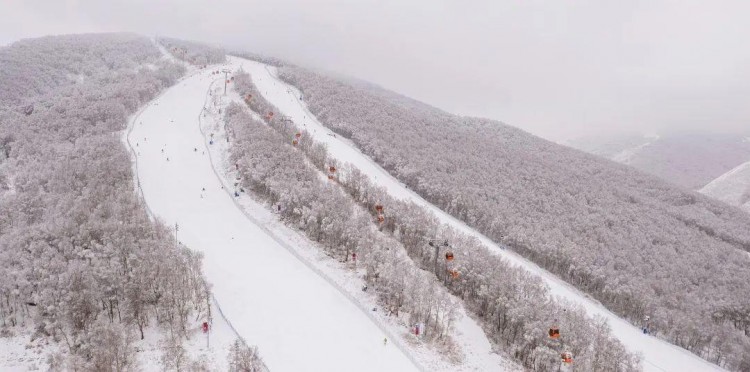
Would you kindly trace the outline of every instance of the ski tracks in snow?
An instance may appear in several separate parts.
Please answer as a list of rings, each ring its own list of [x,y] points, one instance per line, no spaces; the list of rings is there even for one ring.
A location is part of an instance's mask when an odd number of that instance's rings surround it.
[[[291,254],[308,268],[342,294],[376,325],[419,370],[426,372],[426,369],[413,357],[408,349],[400,342],[400,338],[395,335],[380,322],[376,317],[345,289],[332,279],[306,258],[298,253],[296,249],[288,244],[285,240],[281,238],[274,232],[268,228],[266,224],[257,219],[242,206],[232,193],[232,187],[216,168],[216,161],[213,156],[209,143],[210,139],[203,129],[202,115],[208,102],[210,89],[213,87],[213,83],[220,80],[216,80],[209,86],[203,106],[204,108],[198,116],[198,125],[201,133],[204,139],[204,145],[208,154],[213,172],[219,181],[223,184],[225,193],[231,199],[233,203],[247,219],[257,226],[277,243]]]
[[[256,219],[238,206],[237,201],[227,191],[211,159],[200,155],[207,147],[205,134],[195,127],[195,112],[199,119],[206,102],[206,79],[211,79],[210,69],[189,76],[164,92],[136,114],[125,135],[135,160],[136,182],[152,216],[158,216],[171,224],[179,221],[182,241],[192,248],[205,252],[204,266],[207,276],[214,286],[215,297],[222,300],[222,313],[233,320],[232,326],[250,342],[257,344],[266,363],[274,370],[319,370],[338,371],[361,370],[424,370],[388,330],[346,292],[299,255],[296,251]],[[384,335],[390,336],[391,346],[377,345]],[[143,146],[131,146],[135,137],[144,139]],[[204,190],[199,199],[197,192],[202,186]]]

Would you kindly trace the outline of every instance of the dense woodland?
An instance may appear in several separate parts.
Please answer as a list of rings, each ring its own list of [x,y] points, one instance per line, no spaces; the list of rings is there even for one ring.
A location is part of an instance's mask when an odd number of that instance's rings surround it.
[[[383,304],[394,313],[407,312],[412,322],[428,324],[428,341],[439,341],[445,330],[441,326],[433,330],[430,325],[439,326],[453,306],[445,301],[444,288],[465,301],[467,308],[477,316],[490,338],[499,346],[499,350],[528,368],[541,371],[557,371],[560,366],[560,353],[566,351],[575,354],[577,369],[596,371],[629,371],[638,369],[638,360],[613,338],[604,320],[588,318],[584,311],[560,299],[552,299],[541,281],[524,270],[513,267],[499,257],[492,255],[477,241],[440,224],[434,216],[419,206],[391,199],[384,190],[374,187],[367,177],[346,165],[339,165],[327,156],[324,147],[311,141],[303,130],[296,146],[292,142],[298,129],[275,114],[262,124],[236,104],[227,109],[226,124],[232,139],[231,154],[247,188],[274,206],[281,206],[281,217],[288,223],[303,230],[311,239],[320,242],[329,255],[346,262],[356,251],[359,265],[366,269],[365,279],[371,290],[377,291]],[[235,86],[251,109],[258,114],[279,111],[261,97],[247,74],[237,74],[235,78]],[[558,340],[549,340],[548,329],[555,325],[560,325],[562,337]],[[384,205],[385,221],[378,225],[376,204]],[[338,167],[331,181],[325,177],[332,165]],[[448,263],[443,257],[450,250],[456,259]],[[430,241],[436,242],[441,249],[436,256]],[[448,270],[459,272],[458,277],[451,276]],[[448,240],[450,247],[442,246]]]
[[[178,59],[196,66],[204,66],[210,64],[218,64],[226,61],[226,55],[223,48],[185,40],[163,37],[159,37],[156,41],[160,44],[171,54]]]
[[[693,192],[684,190],[624,166],[545,141],[515,128],[490,120],[456,116],[367,84],[346,83],[293,66],[280,67],[280,77],[301,89],[308,105],[319,120],[339,134],[352,140],[360,149],[426,199],[490,237],[525,256],[600,300],[610,309],[640,326],[646,316],[650,316],[650,331],[713,362],[734,370],[750,370],[750,215]]]
[[[584,137],[570,142],[569,146],[628,165],[674,184],[693,190],[699,190],[718,177],[750,159],[750,133],[718,133],[685,131],[687,132],[665,133],[657,137],[650,137],[635,135],[622,135],[607,137]]]
[[[456,303],[429,275],[417,269],[402,250],[396,249],[398,242],[386,235],[379,233],[371,223],[371,214],[357,206],[335,186],[325,181],[308,161],[303,153],[294,149],[290,140],[275,130],[253,119],[247,110],[234,103],[227,110],[225,118],[231,138],[231,158],[242,175],[244,187],[270,205],[281,206],[280,214],[283,221],[302,230],[312,240],[320,243],[327,254],[351,265],[355,264],[352,254],[356,254],[356,265],[367,268],[368,273],[367,282],[370,291],[377,291],[385,307],[390,313],[409,312],[411,323],[422,322],[427,330],[425,337],[430,340],[442,339],[451,326],[455,315]],[[313,149],[319,162],[325,159],[325,150],[319,146]],[[291,138],[294,132],[285,133]]]
[[[65,353],[49,358],[52,370],[134,371],[138,368],[132,341],[144,337],[143,328],[157,326],[169,337],[163,365],[188,367],[188,358],[169,359],[183,354],[181,343],[197,320],[209,317],[209,286],[202,273],[202,257],[175,242],[171,230],[150,219],[135,189],[130,157],[120,138],[129,116],[184,74],[184,67],[165,61],[157,47],[145,37],[128,34],[98,34],[51,37],[20,41],[0,50],[0,201],[0,337],[11,336],[23,329],[34,328],[34,338],[48,337],[60,343]]]

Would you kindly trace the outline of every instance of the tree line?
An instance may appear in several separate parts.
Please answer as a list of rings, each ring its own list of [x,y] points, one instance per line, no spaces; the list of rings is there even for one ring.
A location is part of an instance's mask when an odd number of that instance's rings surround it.
[[[750,215],[688,190],[680,189],[636,170],[537,138],[525,132],[496,121],[452,115],[419,102],[370,85],[344,82],[291,65],[279,68],[281,78],[300,88],[311,111],[319,120],[335,132],[353,141],[363,152],[427,200],[496,241],[507,246],[596,298],[617,314],[663,338],[726,368],[737,370],[750,369],[750,340],[747,325],[739,314],[750,305]]]
[[[210,316],[210,287],[202,272],[202,256],[175,242],[171,229],[151,219],[135,190],[130,158],[120,138],[130,115],[183,75],[185,68],[163,60],[160,52],[148,39],[132,34],[95,34],[50,37],[20,41],[0,50],[0,171],[0,333],[11,336],[20,326],[33,329],[33,338],[45,337],[62,344],[64,353],[50,356],[51,370],[137,370],[133,340],[144,337],[144,328],[157,325],[169,345],[162,345],[166,356],[184,353],[182,342],[197,322]],[[165,367],[175,361],[165,359]]]
[[[273,205],[280,205],[282,217],[292,226],[298,226],[312,238],[323,243],[327,253],[344,261],[355,251],[366,270],[364,276],[366,282],[380,292],[381,299],[395,311],[413,313],[416,303],[439,303],[443,289],[462,299],[468,309],[476,315],[490,339],[508,356],[530,369],[554,371],[559,369],[561,353],[567,351],[575,354],[575,365],[583,370],[631,371],[639,369],[639,360],[614,339],[604,319],[590,319],[583,310],[561,299],[552,298],[544,284],[531,274],[492,254],[476,240],[440,223],[434,215],[416,205],[391,198],[383,189],[374,186],[369,179],[356,168],[330,158],[322,145],[311,140],[304,130],[295,146],[292,142],[299,130],[294,125],[282,119],[277,109],[260,95],[248,74],[235,74],[235,87],[252,110],[267,119],[265,123],[256,120],[237,105],[230,106],[226,114],[227,127],[232,139],[231,153],[247,187]],[[563,335],[554,341],[548,337],[549,327],[559,326]],[[378,205],[383,206],[384,222],[378,223]],[[330,173],[330,166],[337,168],[328,182],[321,174]],[[449,250],[455,258],[450,263],[443,257]],[[429,324],[431,320],[419,317],[415,319]],[[447,240],[450,244],[435,253]],[[395,256],[402,257],[397,262],[389,258]],[[458,276],[451,275],[448,269],[458,272]],[[380,283],[393,274],[395,278]],[[334,235],[320,234],[330,230]]]
[[[196,66],[205,66],[209,64],[216,64],[225,62],[227,57],[223,48],[185,40],[165,37],[158,37],[157,42],[162,46],[171,54],[178,59]]]

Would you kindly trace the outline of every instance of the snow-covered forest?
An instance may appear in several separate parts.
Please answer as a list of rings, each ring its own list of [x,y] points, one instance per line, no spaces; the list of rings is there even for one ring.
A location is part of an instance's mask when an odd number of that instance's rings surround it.
[[[645,136],[635,135],[618,135],[599,137],[595,136],[578,138],[567,143],[572,147],[622,163],[658,177],[671,183],[693,190],[699,190],[718,177],[750,159],[750,140],[747,133],[689,132],[682,133],[667,133],[660,135]]]
[[[200,135],[200,116],[207,118],[207,97],[218,95],[214,82],[225,82],[220,70],[206,65],[223,63],[222,69],[235,65],[222,48],[170,38],[152,40],[133,34],[87,34],[23,40],[0,49],[0,338],[46,340],[49,370],[140,370],[137,342],[159,336],[160,369],[215,371],[185,350],[184,342],[199,330],[198,324],[216,317],[211,286],[203,272],[214,275],[210,248],[196,252],[176,240],[174,224],[145,200],[148,178],[140,170],[154,158],[142,157],[155,132],[131,131],[139,115],[158,106],[162,115],[141,128],[158,129],[157,123],[178,108],[197,113],[202,107],[185,105],[186,95],[205,103],[196,120],[176,120],[168,137],[191,130]],[[750,215],[700,194],[675,187],[643,172],[543,140],[491,119],[459,117],[363,82],[343,81],[252,53],[239,53],[278,68],[281,78],[300,89],[302,96],[290,100],[351,142],[406,186],[493,240],[520,254],[595,298],[609,309],[648,332],[730,370],[750,370]],[[458,313],[471,313],[498,353],[529,370],[639,371],[645,363],[601,316],[591,317],[582,303],[555,296],[542,278],[495,253],[477,237],[449,226],[435,207],[400,199],[376,182],[379,179],[336,156],[259,90],[249,74],[239,71],[226,81],[246,104],[222,102],[212,120],[225,131],[233,180],[237,172],[235,199],[221,186],[228,201],[244,200],[244,191],[279,216],[278,226],[297,230],[341,265],[342,271],[363,278],[364,290],[388,316],[422,331],[410,340],[460,360],[459,344],[453,339]],[[257,348],[239,339],[227,349],[229,371],[266,370]],[[191,143],[184,151],[196,157],[227,150],[215,144],[212,132],[205,151]],[[746,191],[735,182],[720,188],[747,202]],[[278,69],[254,64],[253,75]],[[561,357],[574,356],[574,365],[561,364]],[[180,164],[190,175],[196,174],[193,164]],[[196,199],[217,191],[206,186]],[[300,94],[274,77],[275,83]]]
[[[165,37],[159,37],[156,41],[160,44],[174,57],[182,61],[198,66],[202,66],[224,62],[227,58],[223,48],[185,40]]]
[[[165,335],[164,369],[199,368],[186,356],[181,344],[195,320],[210,317],[210,287],[202,272],[202,256],[175,242],[171,228],[151,219],[135,188],[130,158],[120,138],[130,115],[183,75],[186,69],[164,59],[158,48],[147,38],[130,34],[93,34],[22,40],[0,50],[0,202],[0,337],[10,337],[29,328],[33,330],[32,339],[45,338],[60,345],[61,352],[49,358],[51,370],[138,370],[133,341],[144,337],[144,329],[156,327]],[[249,355],[238,346],[236,355]]]
[[[329,255],[348,262],[355,253],[358,265],[365,267],[368,287],[378,292],[382,302],[394,313],[407,312],[411,321],[424,323],[428,331],[428,342],[440,342],[445,328],[450,326],[452,304],[444,299],[446,289],[463,300],[482,323],[486,333],[508,355],[532,370],[558,370],[560,363],[560,353],[567,351],[576,355],[576,365],[584,370],[638,370],[639,362],[611,334],[604,320],[588,318],[584,311],[560,299],[553,300],[540,280],[522,269],[511,266],[501,258],[491,254],[475,240],[439,223],[435,216],[416,205],[391,198],[384,190],[376,188],[358,169],[338,164],[326,155],[325,148],[309,139],[309,132],[301,131],[278,114],[278,110],[263,98],[247,74],[235,74],[234,85],[247,104],[265,123],[254,118],[238,105],[231,105],[226,115],[227,130],[231,135],[232,158],[243,177],[243,186],[278,210],[285,221],[301,229],[312,239],[322,243]],[[550,340],[546,333],[555,322],[564,330],[560,339]],[[445,246],[436,257],[433,246],[450,240],[451,248]],[[455,265],[442,257],[449,251],[457,258]],[[378,205],[382,206],[383,222],[378,225]]]
[[[740,211],[693,192],[685,191],[632,169],[548,142],[496,121],[455,116],[372,86],[346,83],[296,67],[287,66],[280,69],[281,78],[300,88],[311,111],[335,132],[352,140],[360,149],[426,199],[597,298],[610,309],[638,325],[647,326],[652,333],[727,368],[741,370],[750,367],[750,240],[750,217]]]

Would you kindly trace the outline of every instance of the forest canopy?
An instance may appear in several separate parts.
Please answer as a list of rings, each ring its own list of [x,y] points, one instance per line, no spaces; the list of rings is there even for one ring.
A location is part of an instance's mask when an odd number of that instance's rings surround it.
[[[0,50],[0,185],[0,331],[10,335],[19,327],[32,327],[35,337],[48,337],[61,344],[67,355],[63,360],[52,358],[55,367],[70,370],[133,370],[137,362],[132,345],[134,337],[144,338],[144,328],[156,324],[175,341],[186,337],[189,322],[209,311],[209,287],[202,273],[202,256],[176,243],[170,230],[150,217],[136,191],[130,158],[120,138],[130,115],[183,75],[184,68],[164,59],[158,48],[147,38],[129,34],[94,34],[49,37],[20,41]]]
[[[301,89],[312,113],[325,125],[355,143],[366,154],[429,201],[493,239],[513,249],[603,302],[611,310],[639,325],[648,315],[653,333],[717,363],[736,369],[750,368],[750,320],[747,315],[750,300],[750,216],[737,209],[692,192],[671,185],[636,170],[540,139],[513,127],[487,119],[456,116],[371,85],[346,82],[293,66],[279,68],[281,78]]]

